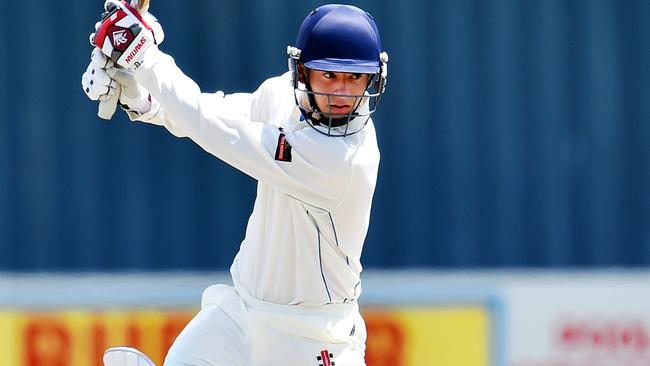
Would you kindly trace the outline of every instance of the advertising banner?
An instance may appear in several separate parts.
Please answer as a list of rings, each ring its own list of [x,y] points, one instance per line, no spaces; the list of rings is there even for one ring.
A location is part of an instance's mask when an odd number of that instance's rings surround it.
[[[109,347],[127,345],[138,348],[148,354],[157,365],[161,365],[167,350],[177,335],[192,317],[196,310],[171,311],[167,310],[137,310],[95,311],[80,309],[31,312],[17,310],[0,310],[0,365],[5,366],[102,366],[101,358],[104,350]],[[488,366],[490,357],[490,313],[480,306],[447,306],[439,308],[431,307],[407,308],[374,308],[364,311],[368,333],[367,356],[368,366]]]
[[[532,280],[510,285],[504,290],[504,297],[506,320],[506,337],[508,366],[650,366],[650,283],[639,281],[618,281],[602,277],[565,279]]]

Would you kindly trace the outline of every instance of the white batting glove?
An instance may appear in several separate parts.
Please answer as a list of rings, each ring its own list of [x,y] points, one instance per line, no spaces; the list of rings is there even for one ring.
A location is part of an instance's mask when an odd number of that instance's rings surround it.
[[[119,84],[108,75],[106,71],[107,68],[114,68],[113,62],[104,56],[99,49],[94,49],[91,55],[91,60],[85,72],[83,73],[81,83],[84,91],[88,98],[94,101],[104,101],[119,93]]]
[[[103,357],[104,366],[155,366],[152,360],[138,350],[130,347],[114,347],[106,350]]]
[[[143,13],[147,19],[125,1],[111,0],[106,0],[105,5],[106,12],[95,34],[90,37],[91,44],[95,45],[118,65],[127,69],[134,70],[141,66],[147,50],[155,47],[163,41],[164,34],[156,18],[147,12]]]
[[[125,110],[142,114],[149,111],[150,105],[149,93],[145,88],[136,83],[132,74],[129,70],[121,68],[115,66],[112,60],[108,59],[99,49],[95,48],[91,55],[91,61],[86,71],[82,76],[82,86],[89,99],[102,102],[111,102],[111,106],[105,106],[106,109],[112,108],[112,112],[116,108],[118,101]]]

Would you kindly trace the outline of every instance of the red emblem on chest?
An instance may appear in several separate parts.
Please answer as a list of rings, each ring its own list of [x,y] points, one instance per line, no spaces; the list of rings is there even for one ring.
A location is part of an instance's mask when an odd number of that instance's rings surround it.
[[[276,149],[275,156],[275,160],[287,162],[291,162],[292,158],[291,151],[291,146],[287,140],[285,134],[281,131],[278,138],[278,143]]]

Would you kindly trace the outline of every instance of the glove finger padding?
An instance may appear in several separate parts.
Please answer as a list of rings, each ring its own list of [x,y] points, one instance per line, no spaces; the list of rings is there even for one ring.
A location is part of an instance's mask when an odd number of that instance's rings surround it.
[[[81,82],[82,88],[90,100],[105,100],[116,93],[117,82],[111,79],[105,69],[96,67],[92,60],[83,74]]]
[[[110,78],[104,69],[95,69],[95,71],[91,76],[90,82],[93,87],[94,85],[96,92],[102,95],[105,94],[110,94],[110,89],[115,87],[116,82]]]
[[[109,15],[120,7],[122,1],[118,0],[106,0],[104,4],[104,8],[105,10],[108,14]]]
[[[96,48],[92,50],[91,57],[91,65],[92,65],[96,68],[102,68],[104,69],[109,68],[114,66],[114,62],[108,58],[102,53],[100,49]]]

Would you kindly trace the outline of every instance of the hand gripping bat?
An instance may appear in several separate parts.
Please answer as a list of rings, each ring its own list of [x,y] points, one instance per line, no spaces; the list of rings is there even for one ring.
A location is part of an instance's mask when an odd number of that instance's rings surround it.
[[[120,93],[120,87],[118,83],[116,87],[117,88],[116,92],[109,99],[103,100],[99,102],[98,111],[97,115],[101,118],[106,120],[110,120],[114,114],[116,110],[119,99]],[[130,0],[130,5],[135,8],[138,12],[142,13],[148,11],[150,0]]]

